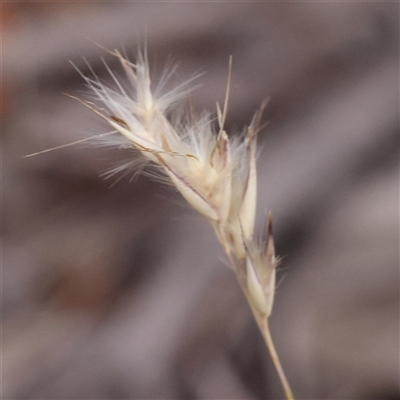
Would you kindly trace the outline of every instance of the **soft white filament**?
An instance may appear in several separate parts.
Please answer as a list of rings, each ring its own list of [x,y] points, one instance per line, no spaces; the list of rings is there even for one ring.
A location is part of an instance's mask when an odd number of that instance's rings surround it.
[[[272,233],[268,238],[267,246],[258,246],[253,243],[253,235],[256,206],[256,188],[257,184],[255,152],[257,130],[262,109],[257,113],[249,127],[241,135],[230,138],[224,129],[228,102],[229,84],[223,110],[217,105],[217,128],[215,124],[215,118],[208,112],[197,114],[185,110],[180,103],[185,100],[193,89],[190,85],[194,77],[168,90],[164,89],[173,70],[165,72],[160,83],[153,88],[150,76],[147,53],[139,53],[135,65],[124,58],[117,50],[113,54],[118,58],[126,75],[127,81],[124,85],[106,65],[108,71],[114,83],[114,87],[104,84],[94,73],[92,78],[83,76],[92,94],[93,102],[81,101],[108,122],[115,132],[125,138],[124,147],[130,147],[139,151],[145,159],[158,166],[189,204],[210,221],[230,260],[236,259],[232,266],[240,276],[244,276],[247,283],[244,287],[253,306],[263,315],[269,315],[272,308],[275,280],[276,261],[273,248]]]

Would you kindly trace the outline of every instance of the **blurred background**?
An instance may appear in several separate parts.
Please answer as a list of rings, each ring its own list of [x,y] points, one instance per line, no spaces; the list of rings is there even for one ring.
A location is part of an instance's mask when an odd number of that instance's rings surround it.
[[[277,252],[282,258],[270,329],[296,399],[399,399],[399,3],[382,2],[34,2],[2,2],[2,216],[2,379],[3,399],[282,399],[282,388],[245,301],[210,227],[171,189],[142,176],[132,181],[131,176],[104,179],[101,175],[131,155],[121,150],[77,145],[23,159],[23,155],[60,146],[107,130],[98,117],[62,93],[84,96],[84,83],[70,61],[85,73],[89,73],[84,57],[102,79],[110,80],[101,58],[122,77],[115,59],[92,41],[110,49],[123,49],[134,59],[138,44],[146,40],[155,81],[167,63],[180,65],[173,79],[178,81],[200,71],[202,86],[192,95],[196,109],[212,109],[224,99],[229,55],[233,56],[232,86],[227,131],[234,134],[250,121],[263,99],[271,97],[263,119],[268,125],[260,132],[258,227],[260,234],[267,209],[274,217]]]

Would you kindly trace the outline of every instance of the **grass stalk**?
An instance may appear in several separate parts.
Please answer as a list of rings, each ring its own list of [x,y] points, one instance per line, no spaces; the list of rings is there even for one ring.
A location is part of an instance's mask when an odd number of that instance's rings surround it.
[[[274,366],[277,372],[282,386],[284,391],[286,400],[294,400],[294,396],[287,378],[285,374],[277,352],[273,341],[269,326],[268,319],[267,315],[262,315],[254,305],[252,299],[249,294],[246,285],[245,281],[237,269],[236,264],[232,258],[228,254],[228,259],[237,272],[237,278],[243,293],[245,296],[261,334]]]
[[[294,400],[294,397],[288,381],[285,374],[280,361],[273,342],[269,327],[268,320],[266,317],[262,322],[262,326],[260,328],[263,337],[267,347],[276,370],[278,374],[285,393],[286,399],[289,400]]]
[[[294,398],[280,362],[270,334],[268,319],[272,310],[275,288],[275,277],[278,261],[275,255],[272,227],[272,219],[270,215],[267,222],[268,232],[265,244],[259,244],[253,237],[255,221],[257,193],[256,143],[262,112],[267,102],[264,102],[243,134],[236,138],[229,137],[223,126],[226,120],[230,87],[232,59],[230,57],[227,88],[223,109],[217,104],[217,118],[219,130],[215,130],[214,119],[210,113],[194,114],[175,110],[178,102],[187,99],[193,88],[189,88],[192,78],[168,91],[161,91],[166,82],[162,81],[157,89],[151,85],[150,72],[146,51],[138,53],[136,64],[123,57],[119,51],[109,52],[119,59],[129,81],[129,91],[125,90],[112,71],[107,68],[117,88],[107,86],[94,74],[92,78],[82,75],[95,100],[89,102],[77,99],[108,123],[113,129],[112,134],[117,134],[124,142],[123,146],[140,152],[144,160],[157,167],[161,174],[168,177],[171,185],[177,189],[190,205],[210,222],[229,260],[232,269],[235,273],[256,320],[282,384],[287,400]],[[110,145],[116,145],[110,137]]]

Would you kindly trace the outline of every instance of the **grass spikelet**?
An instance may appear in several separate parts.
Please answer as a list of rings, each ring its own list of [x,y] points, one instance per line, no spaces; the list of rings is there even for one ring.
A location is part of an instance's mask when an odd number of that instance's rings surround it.
[[[294,399],[280,363],[269,332],[268,319],[272,310],[275,287],[275,274],[277,263],[274,248],[271,216],[268,220],[268,235],[264,244],[258,245],[253,241],[257,194],[256,145],[261,116],[266,103],[264,103],[242,135],[230,137],[224,128],[228,107],[232,60],[230,59],[227,89],[223,109],[217,104],[216,116],[217,130],[214,125],[215,118],[208,112],[197,114],[183,110],[178,104],[187,98],[193,89],[191,85],[194,78],[189,79],[169,90],[165,90],[165,85],[173,70],[166,71],[158,85],[154,85],[151,81],[147,52],[138,52],[136,63],[132,63],[115,50],[112,54],[119,59],[128,81],[123,85],[106,65],[115,87],[102,83],[92,70],[92,78],[82,75],[91,93],[92,102],[77,99],[106,121],[119,137],[117,141],[110,137],[110,144],[118,143],[120,147],[136,149],[148,161],[159,168],[192,207],[209,220],[230,261],[230,266],[236,275],[263,336],[281,380],[287,399]],[[113,171],[120,171],[122,167]]]

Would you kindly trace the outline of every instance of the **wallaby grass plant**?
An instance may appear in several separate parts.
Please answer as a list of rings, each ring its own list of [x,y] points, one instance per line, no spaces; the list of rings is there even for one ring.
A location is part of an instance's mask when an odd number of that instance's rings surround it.
[[[118,58],[127,77],[127,82],[120,81],[105,63],[109,73],[114,82],[114,88],[102,82],[91,69],[92,77],[82,75],[90,91],[91,97],[90,101],[71,96],[89,108],[106,121],[114,130],[97,136],[106,139],[106,143],[136,150],[141,153],[143,164],[149,163],[159,171],[160,175],[177,189],[190,205],[210,222],[228,258],[230,267],[234,272],[246,297],[278,373],[287,399],[294,398],[282,368],[270,334],[268,319],[272,311],[275,288],[275,277],[278,260],[275,254],[271,215],[268,216],[268,228],[265,243],[258,243],[254,238],[254,228],[257,196],[256,145],[261,116],[266,103],[256,113],[250,124],[241,135],[228,136],[224,128],[228,107],[232,59],[230,59],[227,89],[223,109],[217,104],[217,129],[212,114],[207,111],[197,115],[192,109],[186,110],[181,104],[194,89],[190,85],[196,76],[168,90],[164,88],[175,69],[165,70],[159,84],[154,87],[151,83],[147,51],[138,51],[136,63],[132,63],[116,49],[111,54]],[[136,158],[116,169],[121,170],[139,164]]]

